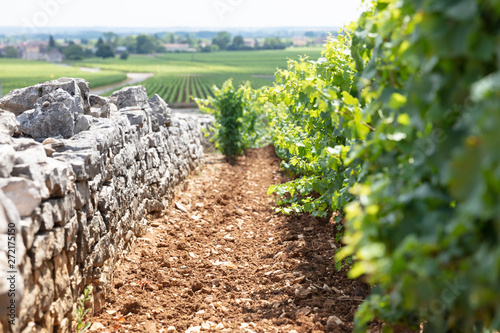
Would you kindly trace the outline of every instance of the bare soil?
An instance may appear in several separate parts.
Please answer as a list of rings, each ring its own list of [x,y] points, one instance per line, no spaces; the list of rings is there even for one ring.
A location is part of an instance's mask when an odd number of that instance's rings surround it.
[[[232,332],[352,332],[354,313],[369,290],[364,283],[347,279],[345,268],[338,273],[332,258],[339,244],[335,242],[335,226],[332,221],[322,220],[307,215],[283,216],[274,212],[274,199],[267,196],[268,186],[287,180],[272,147],[250,150],[233,165],[226,164],[222,156],[213,154],[206,157],[206,165],[203,173],[190,177],[186,191],[178,195],[174,203],[164,216],[153,220],[147,234],[138,240],[137,244],[118,269],[114,281],[114,293],[110,294],[105,308],[90,319],[93,323],[91,330],[103,332],[187,332],[211,331]],[[379,332],[380,325],[374,323],[369,332]]]

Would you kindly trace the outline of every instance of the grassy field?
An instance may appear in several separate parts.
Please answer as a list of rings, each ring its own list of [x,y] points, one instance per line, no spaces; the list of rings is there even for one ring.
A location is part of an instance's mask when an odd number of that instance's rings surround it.
[[[175,53],[159,55],[155,57],[149,56],[131,56],[128,60],[92,58],[82,62],[74,63],[75,66],[96,67],[103,69],[130,72],[148,72],[155,73],[155,77],[147,80],[143,83],[150,95],[157,93],[165,99],[169,104],[174,105],[191,104],[193,96],[204,98],[211,94],[211,87],[215,85],[219,86],[228,79],[232,77],[236,86],[249,80],[254,88],[272,84],[274,80],[274,74],[277,68],[286,68],[287,59],[297,59],[302,55],[306,55],[315,60],[320,57],[321,48],[302,48],[295,49],[264,51],[248,51],[205,53]]]
[[[13,89],[26,87],[38,83],[63,77],[74,77],[83,78],[89,81],[92,87],[102,86],[122,81],[126,79],[126,74],[120,71],[110,70],[105,70],[95,73],[80,70],[79,68],[62,66],[48,63],[47,62],[29,61],[18,59],[0,59],[0,80],[2,84],[2,90],[4,95]]]

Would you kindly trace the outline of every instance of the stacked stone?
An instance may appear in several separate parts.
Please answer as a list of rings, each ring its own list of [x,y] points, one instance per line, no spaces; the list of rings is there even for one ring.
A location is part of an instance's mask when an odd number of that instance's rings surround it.
[[[11,300],[6,272],[14,270],[8,267],[8,225],[15,225],[16,245],[16,326],[10,325],[4,309],[0,309],[0,332],[72,332],[72,319],[77,301],[87,286],[92,286],[94,311],[103,305],[105,294],[110,290],[115,264],[130,248],[135,238],[143,234],[147,225],[146,214],[166,209],[176,188],[191,172],[199,168],[203,159],[202,136],[199,124],[192,119],[173,119],[166,103],[157,94],[149,100],[144,86],[127,87],[106,98],[89,94],[89,83],[81,79],[64,78],[11,92],[0,101],[0,222],[0,304],[8,304]]]

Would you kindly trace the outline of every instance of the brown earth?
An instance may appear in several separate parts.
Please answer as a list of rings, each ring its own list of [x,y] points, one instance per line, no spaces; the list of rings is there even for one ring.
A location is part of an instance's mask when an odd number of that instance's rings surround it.
[[[228,165],[220,154],[206,156],[206,166],[202,173],[189,178],[187,190],[177,196],[175,203],[165,216],[153,220],[147,234],[138,240],[137,245],[116,271],[114,293],[109,295],[104,309],[90,319],[93,323],[91,330],[103,332],[187,332],[212,331],[235,332],[352,332],[354,313],[369,290],[363,283],[347,279],[345,269],[338,273],[332,259],[339,244],[335,242],[335,226],[332,222],[320,220],[308,215],[284,216],[273,212],[273,198],[266,195],[268,186],[286,180],[272,147],[251,149],[234,165]],[[369,332],[379,332],[380,325],[373,324]]]

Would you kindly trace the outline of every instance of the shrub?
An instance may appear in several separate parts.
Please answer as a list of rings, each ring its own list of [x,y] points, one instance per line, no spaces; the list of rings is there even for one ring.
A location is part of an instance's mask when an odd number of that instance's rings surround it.
[[[264,116],[260,113],[258,108],[255,102],[250,101],[249,96],[252,92],[249,84],[236,89],[234,87],[231,80],[227,80],[220,89],[215,86],[213,88],[214,96],[205,100],[195,99],[198,105],[202,111],[210,113],[214,115],[215,121],[213,131],[213,135],[211,140],[220,151],[226,156],[229,161],[233,161],[248,148],[260,145],[265,138],[265,124],[263,121]]]
[[[122,52],[120,55],[120,59],[123,60],[127,60],[129,57],[129,52],[125,51],[126,52]]]
[[[351,40],[345,34],[337,39],[330,39],[319,61],[314,61],[304,58],[299,61],[289,61],[287,70],[277,71],[277,85],[264,93],[271,105],[270,127],[278,155],[285,160],[281,166],[297,175],[296,179],[285,184],[273,186],[269,189],[269,194],[276,193],[282,199],[278,202],[283,205],[282,211],[286,213],[308,212],[316,216],[326,217],[329,213],[342,209],[344,205],[353,198],[348,189],[357,181],[358,165],[347,160],[347,154],[354,143],[365,138],[370,129],[366,123],[361,122],[361,106],[355,82],[357,73],[354,61],[349,55]]]

